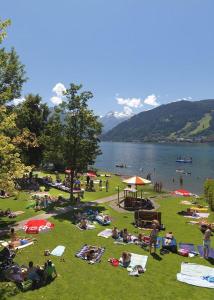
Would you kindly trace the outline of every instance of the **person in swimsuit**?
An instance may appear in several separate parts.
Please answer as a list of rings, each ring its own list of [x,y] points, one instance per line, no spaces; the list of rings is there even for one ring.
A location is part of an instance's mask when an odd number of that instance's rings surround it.
[[[158,234],[158,229],[156,224],[154,222],[152,225],[152,230],[150,234],[150,254],[152,254],[152,245],[154,248],[154,253],[156,253],[157,238]]]

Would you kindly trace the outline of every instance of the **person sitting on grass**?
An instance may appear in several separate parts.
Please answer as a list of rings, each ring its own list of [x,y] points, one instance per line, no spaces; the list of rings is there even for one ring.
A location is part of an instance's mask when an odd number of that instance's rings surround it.
[[[120,232],[120,236],[123,238],[123,242],[126,243],[130,242],[131,240],[131,235],[129,234],[127,229],[125,228],[123,228],[125,229]]]
[[[54,277],[55,279],[58,276],[57,273],[55,266],[52,262],[51,260],[48,260],[46,264],[45,263],[44,272],[44,279],[46,283],[48,283],[52,281]]]
[[[152,254],[152,247],[154,247],[154,253],[156,253],[157,238],[159,230],[158,229],[156,224],[154,223],[152,223],[152,230],[150,234],[150,254]]]
[[[27,279],[28,279],[32,280],[33,284],[33,288],[36,288],[37,287],[39,283],[41,278],[40,277],[37,271],[38,271],[37,267],[34,266],[32,261],[30,261],[29,264],[27,271]]]
[[[174,237],[172,232],[168,232],[167,234],[166,232],[165,239],[165,245],[170,245]]]
[[[86,230],[87,228],[87,222],[86,218],[82,218],[80,222],[80,225],[79,225],[81,229],[82,229]]]
[[[137,238],[134,239],[134,243],[138,245],[140,245],[144,242],[143,237],[144,239],[144,235],[145,234],[139,233]]]
[[[122,255],[122,265],[125,269],[126,268],[130,265],[131,259],[131,253],[127,252],[123,252]]]
[[[114,227],[112,230],[112,238],[114,239],[118,239],[119,237],[119,233],[117,227]]]

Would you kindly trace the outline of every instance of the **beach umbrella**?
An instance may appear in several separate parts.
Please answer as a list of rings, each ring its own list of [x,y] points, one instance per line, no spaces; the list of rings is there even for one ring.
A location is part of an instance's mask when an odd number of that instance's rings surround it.
[[[40,219],[36,220],[30,220],[26,222],[23,228],[26,233],[31,234],[38,234],[40,232],[45,232],[50,230],[54,228],[54,224],[46,220]]]
[[[123,180],[123,182],[129,185],[143,185],[151,183],[152,182],[148,180],[138,176],[134,176],[134,177],[129,178],[125,180]]]
[[[176,190],[172,192],[173,195],[184,196],[188,196],[186,197],[191,196],[194,195],[192,193],[188,191],[183,189],[178,189],[180,190]]]

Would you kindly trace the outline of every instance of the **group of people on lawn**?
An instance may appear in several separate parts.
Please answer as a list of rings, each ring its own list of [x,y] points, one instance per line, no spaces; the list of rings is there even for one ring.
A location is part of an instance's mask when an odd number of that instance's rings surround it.
[[[118,227],[114,227],[112,231],[112,238],[116,240],[121,238],[124,243],[128,243],[132,241],[136,244],[141,244],[143,245],[145,241],[144,238],[145,237],[144,234],[140,233],[139,233],[138,237],[134,237],[130,234],[128,232],[127,228],[124,228],[124,229],[120,231],[116,228]],[[152,252],[152,250],[153,248],[155,253],[156,251],[157,241],[160,225],[158,221],[157,220],[153,220],[152,227],[149,237],[149,243],[150,255]]]
[[[124,229],[120,231],[115,226],[112,230],[112,238],[116,240],[120,238],[121,238],[124,243],[128,243],[132,241],[136,244],[140,244],[142,246],[146,245],[145,244],[145,235],[141,233],[139,233],[138,237],[134,237],[134,240],[131,234],[129,234],[127,229],[125,227]],[[155,253],[156,253],[157,246],[158,232],[159,234],[160,225],[158,221],[157,220],[153,220],[151,227],[151,231],[149,235],[147,245],[149,245],[149,250],[150,254]],[[203,234],[203,240],[204,258],[207,259],[209,258],[209,253],[211,246],[211,240],[212,232],[210,228],[205,224],[204,223],[202,227],[201,225],[201,230]],[[131,254],[127,252],[123,252],[122,257],[123,262],[124,260],[124,267],[128,264],[127,259],[130,263],[131,258]],[[174,237],[172,232],[170,232],[165,235],[165,241],[166,245],[168,241],[169,245],[171,241]]]

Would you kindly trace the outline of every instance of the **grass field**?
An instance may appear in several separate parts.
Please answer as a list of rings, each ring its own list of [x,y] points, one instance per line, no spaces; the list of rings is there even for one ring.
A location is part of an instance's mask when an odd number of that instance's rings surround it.
[[[213,300],[213,289],[200,288],[180,283],[176,279],[176,273],[180,271],[180,266],[183,261],[196,263],[211,266],[210,263],[198,257],[192,258],[186,258],[173,254],[162,255],[159,261],[150,256],[147,263],[147,272],[138,278],[129,276],[125,269],[112,267],[107,261],[110,257],[120,258],[122,251],[128,251],[145,255],[149,255],[148,252],[135,245],[115,245],[112,239],[106,239],[96,236],[104,228],[98,224],[95,230],[85,231],[80,231],[71,223],[72,213],[70,213],[50,219],[55,225],[54,231],[38,235],[38,242],[34,245],[26,248],[19,252],[16,257],[16,261],[21,264],[27,264],[31,259],[36,264],[43,264],[45,260],[43,253],[47,249],[51,250],[58,245],[64,245],[66,248],[64,255],[65,262],[61,262],[59,258],[55,257],[50,257],[56,266],[59,276],[49,285],[36,290],[23,293],[18,291],[12,283],[0,283],[0,299],[7,299],[11,297],[14,299],[69,299],[75,300],[84,299],[95,299],[114,300],[119,299],[124,300],[133,299],[137,300],[143,299],[147,300],[154,299],[178,299],[182,300],[187,299],[202,300],[200,299]],[[184,210],[188,207],[180,204],[181,198],[160,196],[158,202],[161,205],[159,209],[162,213],[162,220],[166,227],[166,231],[173,231],[178,242],[194,243],[198,245],[202,243],[202,236],[197,226],[186,224],[186,219],[176,213],[179,211]],[[90,265],[85,261],[75,258],[75,254],[81,247],[84,243],[99,245],[106,248],[101,263]],[[132,225],[133,219],[133,213],[119,213],[110,208],[108,204],[103,204],[98,208],[109,213],[112,217],[113,221],[112,226],[115,225],[119,228],[127,227],[130,232],[136,234],[140,231]],[[214,221],[214,215],[212,212],[210,220]],[[159,234],[164,235],[164,231]]]

